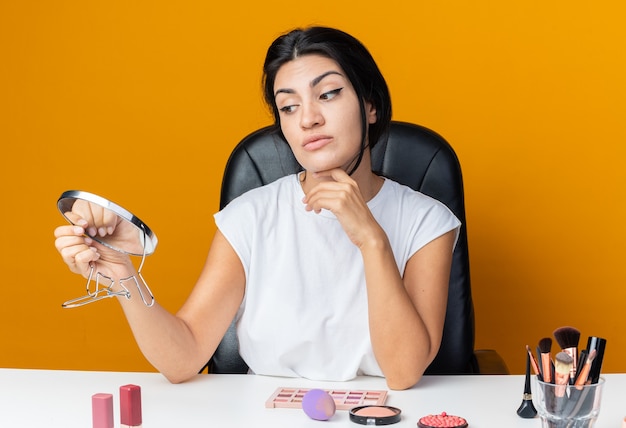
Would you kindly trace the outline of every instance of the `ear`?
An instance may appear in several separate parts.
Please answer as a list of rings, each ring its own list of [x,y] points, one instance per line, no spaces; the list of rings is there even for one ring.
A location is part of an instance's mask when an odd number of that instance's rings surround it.
[[[366,117],[368,124],[373,124],[377,122],[376,108],[375,108],[374,104],[366,100],[365,105],[366,113]]]

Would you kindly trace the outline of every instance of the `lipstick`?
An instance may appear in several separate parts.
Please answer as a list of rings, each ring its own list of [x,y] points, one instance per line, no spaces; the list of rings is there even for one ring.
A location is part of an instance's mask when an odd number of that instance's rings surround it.
[[[140,386],[129,384],[120,387],[120,408],[121,428],[141,428],[142,424],[141,392]]]
[[[92,395],[92,414],[93,428],[114,428],[113,405],[113,398],[112,394],[100,393]]]

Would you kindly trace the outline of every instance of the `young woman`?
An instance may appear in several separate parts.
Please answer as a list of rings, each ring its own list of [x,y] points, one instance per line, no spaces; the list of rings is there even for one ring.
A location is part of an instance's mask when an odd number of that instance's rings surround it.
[[[175,316],[157,304],[147,308],[139,298],[119,299],[139,346],[148,360],[172,382],[181,382],[195,375],[211,356],[232,320],[236,316],[240,351],[252,373],[329,380],[347,380],[361,374],[385,377],[391,389],[405,389],[417,383],[439,349],[445,315],[451,259],[460,223],[443,204],[372,172],[369,149],[386,135],[391,117],[391,104],[386,82],[366,48],[352,36],[332,28],[313,27],[291,31],[275,40],[269,48],[264,67],[264,95],[275,116],[275,122],[304,171],[241,195],[216,215],[217,230],[201,275],[188,299]],[[115,223],[94,212],[74,212],[76,226],[59,226],[55,232],[57,248],[72,271],[87,276],[93,262],[101,272],[117,280],[136,274],[129,258],[102,246],[84,234],[116,234]]]

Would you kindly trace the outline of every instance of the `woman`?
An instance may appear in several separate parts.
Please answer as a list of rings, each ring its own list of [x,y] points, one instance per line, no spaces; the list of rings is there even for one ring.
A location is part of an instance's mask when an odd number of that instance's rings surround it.
[[[264,93],[279,128],[304,171],[242,195],[214,216],[218,228],[201,275],[187,301],[175,316],[157,304],[148,308],[137,298],[119,299],[140,348],[149,361],[172,382],[181,382],[195,375],[213,353],[235,315],[241,354],[253,373],[330,380],[346,380],[361,374],[384,376],[390,389],[406,389],[417,383],[439,349],[444,322],[451,258],[460,223],[443,204],[371,172],[370,148],[386,134],[392,114],[387,84],[367,49],[352,36],[335,29],[316,27],[288,32],[274,41],[268,51],[264,67]],[[96,215],[73,213],[82,217],[75,225],[56,228],[56,247],[72,271],[87,276],[91,263],[97,262],[98,271],[116,280],[136,274],[129,258],[104,248],[85,235],[85,230],[104,235],[115,233],[115,224]]]

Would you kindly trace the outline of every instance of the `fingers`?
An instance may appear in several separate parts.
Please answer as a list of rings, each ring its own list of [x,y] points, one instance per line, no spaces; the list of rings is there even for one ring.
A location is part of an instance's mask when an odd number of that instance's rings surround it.
[[[72,272],[80,274],[84,276],[88,276],[90,269],[90,264],[98,260],[100,255],[95,248],[90,246],[94,241],[87,236],[84,236],[84,229],[79,226],[65,225],[67,226],[61,226],[55,229],[55,246],[64,261]]]
[[[97,236],[104,237],[114,233],[118,220],[118,216],[112,211],[99,205],[83,200],[76,200],[73,205],[71,212],[66,212],[65,215],[69,221],[76,225],[84,226],[86,234],[93,237]]]
[[[348,237],[355,245],[360,246],[372,236],[378,236],[381,231],[380,225],[376,221],[367,204],[356,181],[340,168],[313,174],[315,178],[320,180],[307,194],[303,200],[306,210],[320,213],[322,209],[332,212],[340,222],[344,231]]]
[[[322,209],[325,209],[332,212],[336,215],[341,211],[341,206],[345,207],[350,202],[349,189],[347,189],[343,186],[323,186],[319,185],[313,190],[309,192],[303,201],[305,204],[305,210],[320,213]]]
[[[314,178],[323,180],[312,188],[307,194],[303,200],[306,205],[305,209],[308,211],[314,211],[318,213],[323,209],[327,209],[337,214],[340,208],[355,204],[358,206],[363,204],[362,198],[357,184],[346,172],[338,168],[326,171],[313,173]]]

